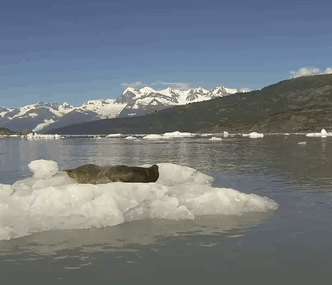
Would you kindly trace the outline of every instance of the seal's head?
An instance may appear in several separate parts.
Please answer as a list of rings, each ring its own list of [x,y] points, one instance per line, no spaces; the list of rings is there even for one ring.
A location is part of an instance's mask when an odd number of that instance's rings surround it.
[[[148,178],[152,181],[148,181],[150,182],[156,182],[159,177],[159,169],[158,165],[155,164],[151,166],[150,169]]]

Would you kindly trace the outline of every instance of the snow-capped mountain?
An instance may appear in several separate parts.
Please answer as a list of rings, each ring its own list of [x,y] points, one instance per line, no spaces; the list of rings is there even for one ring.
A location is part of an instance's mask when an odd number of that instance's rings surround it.
[[[7,128],[13,131],[33,130],[34,132],[43,131],[53,128],[65,126],[70,124],[79,123],[101,119],[112,118],[117,117],[122,110],[127,104],[116,103],[115,100],[108,99],[106,100],[93,100],[85,102],[83,105],[76,107],[70,105],[66,102],[62,104],[54,103],[44,103],[40,102],[18,108],[0,108],[0,126]]]
[[[226,88],[221,86],[214,89],[205,89],[201,87],[195,89],[183,90],[169,88],[162,90],[155,90],[149,87],[145,87],[141,89],[137,89],[130,87],[126,89],[123,94],[115,101],[121,103],[127,103],[126,107],[122,111],[118,117],[138,116],[143,115],[166,108],[177,105],[184,105],[190,103],[199,102],[214,99],[212,98],[227,96],[239,92],[246,92],[249,90],[242,90]]]
[[[20,132],[24,130],[31,130],[35,132],[46,132],[51,129],[61,127],[72,124],[104,119],[119,117],[137,116],[144,115],[170,107],[177,105],[181,105],[213,99],[213,98],[227,96],[239,92],[245,92],[249,90],[241,90],[218,87],[214,89],[207,89],[199,88],[186,90],[182,90],[169,88],[162,90],[155,90],[149,87],[145,87],[140,89],[129,87],[115,100],[111,99],[103,100],[89,100],[82,105],[75,107],[70,105],[66,102],[62,104],[54,103],[44,103],[40,102],[18,108],[6,108],[0,107],[0,127],[7,128],[12,131]]]

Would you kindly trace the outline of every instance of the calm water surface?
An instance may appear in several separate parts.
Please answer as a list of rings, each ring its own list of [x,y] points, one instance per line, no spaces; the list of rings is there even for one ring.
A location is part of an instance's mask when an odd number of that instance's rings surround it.
[[[119,164],[138,165],[168,162],[189,166],[215,178],[214,187],[229,187],[247,193],[253,193],[274,199],[280,206],[278,210],[265,213],[253,213],[240,216],[210,216],[198,217],[194,220],[177,221],[152,219],[132,222],[113,227],[44,232],[7,241],[0,241],[0,280],[15,284],[28,281],[46,282],[50,284],[70,284],[75,281],[84,284],[108,284],[112,281],[131,284],[142,281],[152,284],[186,283],[191,284],[215,284],[220,281],[229,284],[240,284],[251,282],[258,284],[296,284],[329,283],[332,276],[332,227],[331,195],[332,191],[332,138],[309,138],[297,135],[286,136],[280,135],[254,139],[235,137],[226,138],[221,141],[210,141],[205,138],[181,138],[166,140],[144,140],[132,141],[121,138],[69,138],[57,140],[42,140],[32,141],[16,138],[0,138],[0,183],[9,184],[32,175],[27,165],[34,159],[51,159],[57,161],[60,169],[91,163],[102,165]],[[297,144],[304,140],[307,144]]]

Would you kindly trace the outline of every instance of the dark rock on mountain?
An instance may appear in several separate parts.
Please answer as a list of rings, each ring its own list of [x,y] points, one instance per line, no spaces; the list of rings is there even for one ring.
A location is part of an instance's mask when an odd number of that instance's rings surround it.
[[[172,102],[172,98],[161,94],[156,94],[152,95],[148,94],[150,95],[145,95],[140,97],[136,99],[131,100],[121,112],[118,117],[118,118],[122,118],[136,116],[141,116],[152,113],[152,112],[157,111],[170,107],[169,105],[174,105],[174,102]],[[143,100],[148,99],[150,102],[147,104],[141,104],[140,101],[145,101]],[[168,103],[166,104],[162,103],[161,101],[166,102]]]
[[[122,94],[115,102],[118,103],[127,103],[131,101],[131,100],[135,98],[136,94],[132,92],[129,90],[128,90]]]
[[[78,124],[84,122],[88,122],[98,120],[98,116],[95,112],[87,111],[83,113],[84,112],[79,112],[75,110],[72,111],[66,114],[66,116],[60,117],[56,122],[51,125],[44,127],[42,130],[43,133],[48,133],[48,131],[55,128],[59,128],[70,125],[74,124]]]

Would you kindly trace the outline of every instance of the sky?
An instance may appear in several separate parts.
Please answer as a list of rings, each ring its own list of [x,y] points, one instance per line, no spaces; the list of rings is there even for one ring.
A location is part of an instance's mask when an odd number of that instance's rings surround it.
[[[332,73],[332,1],[282,0],[278,1],[244,0],[223,1],[199,0],[170,0],[166,1],[146,0],[89,1],[85,0],[12,0],[1,4],[0,15],[0,107],[18,107],[39,102],[66,102],[77,107],[88,100],[118,98],[128,86],[139,88],[148,86],[158,90],[169,87],[183,89],[203,87],[210,90],[218,86],[256,90],[279,81],[304,75]]]

